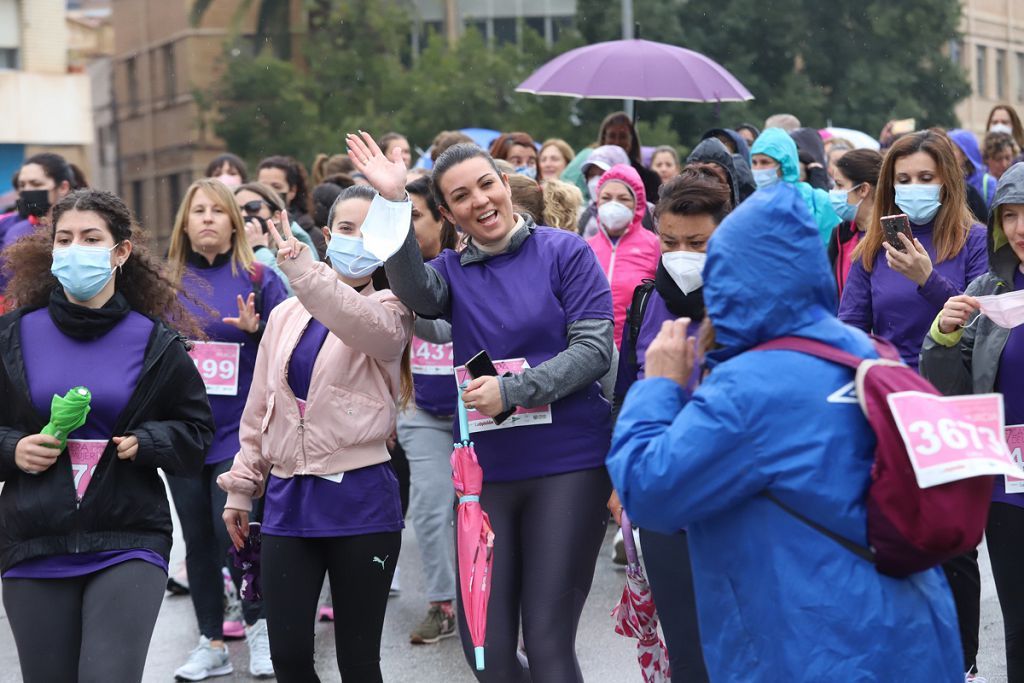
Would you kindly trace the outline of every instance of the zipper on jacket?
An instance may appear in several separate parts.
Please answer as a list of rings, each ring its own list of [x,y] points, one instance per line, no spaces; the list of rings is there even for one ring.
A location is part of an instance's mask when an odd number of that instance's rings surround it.
[[[608,238],[611,243],[612,249],[610,261],[609,263],[608,280],[610,284],[613,282],[614,270],[615,263],[618,245],[621,241],[624,235],[618,239],[620,240],[612,243],[610,238]]]
[[[298,432],[300,441],[303,463],[303,469],[307,468],[307,461],[304,434],[305,424],[304,417],[300,416],[298,428]]]

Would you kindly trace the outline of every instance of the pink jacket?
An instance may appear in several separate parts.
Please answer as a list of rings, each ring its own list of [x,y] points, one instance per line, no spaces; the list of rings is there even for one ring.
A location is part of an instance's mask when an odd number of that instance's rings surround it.
[[[654,278],[661,255],[658,237],[641,225],[646,208],[646,196],[643,184],[638,174],[631,166],[619,164],[614,166],[602,175],[599,181],[598,190],[609,180],[619,180],[625,183],[632,189],[636,202],[633,222],[614,244],[603,229],[587,240],[597,257],[610,283],[613,302],[615,345],[620,346],[625,318],[635,288],[646,278]]]
[[[340,281],[330,265],[314,262],[309,249],[303,249],[298,258],[279,263],[297,295],[276,307],[269,319],[258,351],[252,384],[239,430],[240,448],[230,471],[218,477],[217,484],[228,493],[227,507],[250,511],[252,498],[263,496],[268,473],[286,479],[296,475],[330,475],[390,460],[385,441],[395,428],[397,398],[400,392],[400,361],[411,337],[414,315],[390,290],[375,292],[371,283],[360,293]],[[313,316],[330,330],[315,363],[304,418],[300,418],[296,398],[289,385],[287,373],[290,357]]]

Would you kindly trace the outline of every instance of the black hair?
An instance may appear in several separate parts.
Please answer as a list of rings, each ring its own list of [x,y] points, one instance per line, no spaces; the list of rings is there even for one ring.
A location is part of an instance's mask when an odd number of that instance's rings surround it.
[[[432,194],[432,189],[429,179],[425,177],[421,177],[409,182],[406,186],[406,192],[422,197],[426,203],[428,209],[435,220],[441,220],[441,215],[435,199]]]
[[[330,212],[338,196],[343,192],[343,188],[338,185],[331,183],[323,183],[314,188],[312,195],[313,211],[312,216],[315,226],[319,228],[329,225]]]
[[[436,159],[431,177],[431,185],[435,203],[440,207],[449,208],[440,187],[440,183],[445,173],[458,164],[474,158],[480,158],[485,159],[500,178],[501,173],[490,154],[474,143],[460,143],[449,148]]]
[[[242,184],[248,182],[248,173],[246,164],[241,158],[234,154],[230,153],[223,153],[214,158],[207,166],[205,174],[206,177],[216,177],[225,164],[237,171],[241,178]]]
[[[310,198],[306,170],[296,159],[286,156],[270,156],[260,161],[257,168],[257,173],[266,168],[275,168],[285,172],[286,180],[290,188],[294,188],[296,193],[288,208],[289,212],[301,215],[310,213]]]
[[[45,152],[34,155],[23,162],[22,167],[31,164],[36,164],[43,168],[45,175],[53,180],[58,187],[62,182],[67,181],[71,190],[80,189],[85,186],[85,180],[80,171],[76,174],[75,170],[64,157],[55,153]]]
[[[363,199],[372,202],[378,193],[370,186],[366,185],[353,185],[340,193],[331,206],[328,214],[326,226],[330,230],[333,224],[333,219],[336,207],[341,203],[350,199]]]
[[[697,166],[689,165],[678,175],[672,178],[662,185],[659,192],[660,197],[655,209],[655,216],[659,217],[664,213],[686,216],[701,215],[710,215],[717,226],[732,209],[731,199],[732,190],[727,183],[710,168],[703,168],[704,163]]]

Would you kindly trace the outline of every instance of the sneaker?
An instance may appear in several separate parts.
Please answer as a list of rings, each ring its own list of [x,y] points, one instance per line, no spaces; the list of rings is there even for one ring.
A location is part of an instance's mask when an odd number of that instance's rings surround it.
[[[227,648],[213,648],[209,639],[201,635],[198,647],[191,652],[186,663],[175,671],[176,680],[195,681],[201,681],[211,677],[228,675],[232,673],[233,669]]]
[[[318,616],[318,620],[321,622],[334,622],[334,612],[333,607],[326,605],[319,607]]]
[[[399,569],[396,567],[391,584],[389,592],[389,597],[395,597],[400,594]]]
[[[613,543],[612,554],[612,560],[614,564],[624,566],[627,564],[627,560],[625,550],[622,530],[620,528],[616,533]]]
[[[176,596],[189,594],[189,587],[186,567],[184,562],[181,562],[178,567],[174,575],[168,577],[167,582],[167,591]]]
[[[976,667],[972,667],[971,671],[965,673],[965,683],[987,683],[987,678],[978,675]]]
[[[439,605],[433,605],[429,610],[425,618],[417,628],[411,633],[410,640],[411,644],[433,644],[442,639],[455,635],[455,621],[454,614],[448,615]]]
[[[267,624],[266,619],[260,619],[254,625],[245,627],[245,633],[250,655],[250,661],[249,668],[251,676],[258,678],[267,678],[275,676],[271,658]]]

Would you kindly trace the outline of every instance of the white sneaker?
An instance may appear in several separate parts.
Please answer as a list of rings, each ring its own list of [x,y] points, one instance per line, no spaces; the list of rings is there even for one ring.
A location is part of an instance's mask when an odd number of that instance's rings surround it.
[[[232,673],[233,669],[227,648],[213,648],[209,639],[201,635],[198,647],[191,652],[187,661],[184,665],[175,671],[176,680],[201,681],[211,677],[227,675]]]
[[[400,586],[399,575],[399,568],[396,567],[391,584],[389,592],[389,597],[395,597],[399,595],[401,590]]]
[[[249,668],[251,676],[258,678],[267,678],[275,676],[271,657],[266,619],[260,619],[254,625],[245,627],[246,639],[249,648],[250,660]]]

